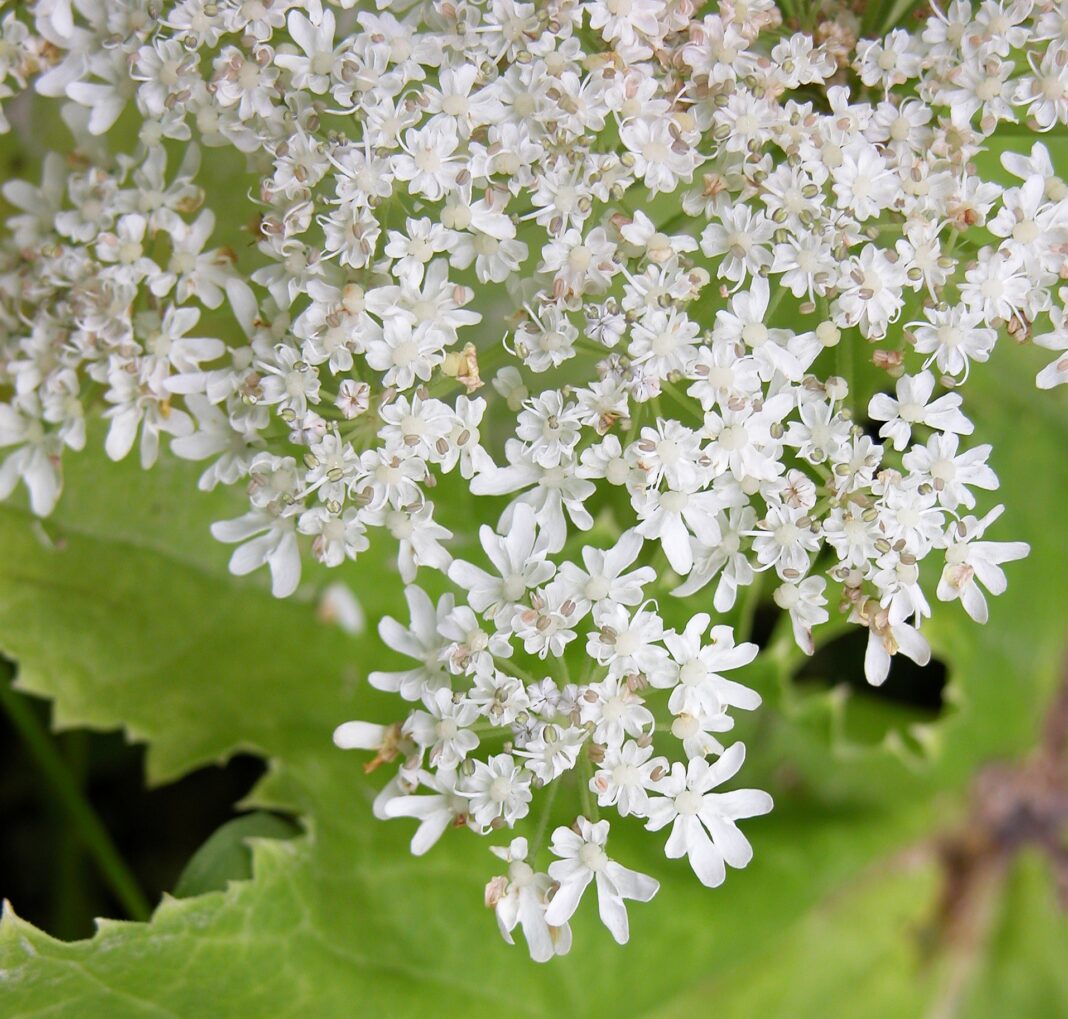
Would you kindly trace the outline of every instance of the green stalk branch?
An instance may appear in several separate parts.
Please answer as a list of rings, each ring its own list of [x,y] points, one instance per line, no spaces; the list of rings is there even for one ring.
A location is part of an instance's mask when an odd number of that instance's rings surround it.
[[[93,858],[103,878],[132,920],[147,920],[150,914],[149,904],[137,881],[116,848],[109,835],[70,773],[53,740],[29,707],[14,690],[9,682],[0,683],[0,703],[55,794],[59,804],[68,815],[87,851]]]

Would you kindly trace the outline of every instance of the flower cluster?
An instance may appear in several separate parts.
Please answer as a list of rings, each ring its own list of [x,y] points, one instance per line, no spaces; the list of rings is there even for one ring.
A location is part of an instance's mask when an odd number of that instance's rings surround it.
[[[657,607],[669,593],[722,616],[764,575],[805,654],[833,609],[868,633],[865,676],[881,684],[896,653],[927,662],[928,589],[982,621],[1024,544],[985,538],[1002,507],[977,515],[980,496],[999,487],[959,388],[1005,336],[1057,352],[1036,380],[1043,389],[1068,381],[1068,191],[1040,142],[984,175],[975,162],[1006,122],[1041,132],[1068,121],[1068,16],[1054,0],[956,0],[917,29],[862,39],[854,15],[831,1],[806,25],[786,24],[771,0],[543,0],[337,0],[38,0],[0,18],[0,100],[15,125],[48,98],[59,100],[73,150],[45,158],[40,186],[10,180],[1,193],[13,210],[0,252],[0,497],[24,482],[35,513],[49,514],[61,492],[63,451],[84,448],[88,421],[103,411],[107,455],[154,464],[164,440],[175,457],[207,462],[199,486],[242,485],[246,512],[213,525],[239,575],[267,566],[276,596],[295,592],[308,556],[330,568],[358,558],[374,539],[394,542],[412,621],[382,623],[383,640],[417,666],[370,680],[417,706],[397,724],[346,723],[336,739],[401,764],[375,806],[379,815],[420,820],[412,850],[423,852],[452,824],[492,833],[524,821],[536,789],[571,783],[583,813],[550,839],[557,862],[535,871],[540,836],[498,850],[509,870],[486,890],[506,937],[520,924],[536,959],[567,950],[569,918],[591,882],[612,935],[627,938],[625,899],[648,900],[657,884],[608,859],[600,807],[642,820],[710,886],[750,856],[734,820],[767,811],[771,799],[757,791],[711,792],[742,765],[743,747],[716,739],[758,695],[720,674],[752,662],[758,648],[702,610],[672,629]],[[434,490],[449,474],[482,515],[483,566],[455,558]],[[598,506],[615,529],[607,548],[585,543]],[[224,220],[245,196],[254,220],[242,242]],[[465,592],[430,600],[435,574]]]
[[[637,530],[626,531],[610,550],[584,546],[578,562],[551,560],[552,534],[529,505],[519,502],[496,531],[484,525],[480,541],[493,572],[454,558],[447,575],[467,596],[461,603],[449,592],[435,602],[417,585],[408,586],[409,626],[386,617],[380,630],[386,643],[416,664],[400,672],[372,672],[370,685],[418,703],[404,721],[387,727],[359,721],[343,723],[334,734],[338,746],[376,750],[375,765],[400,757],[400,768],[375,801],[376,816],[418,818],[411,851],[424,854],[448,827],[465,826],[482,833],[511,827],[528,815],[534,791],[577,774],[586,813],[612,806],[621,816],[642,819],[651,831],[673,825],[665,847],[668,857],[686,856],[702,883],[715,887],[725,879],[725,865],[745,866],[752,851],[734,821],[770,811],[771,797],[756,790],[710,791],[737,773],[746,751],[740,742],[725,748],[716,735],[732,730],[731,708],[750,710],[760,705],[760,695],[722,674],[751,663],[759,651],[754,643],[736,643],[730,626],[712,626],[708,613],[695,614],[681,633],[667,628],[645,589],[657,579],[653,568],[634,565],[644,543]],[[621,898],[651,899],[658,883],[606,859],[603,848],[610,824],[580,816],[575,831],[562,827],[553,834],[553,853],[565,859],[538,875],[527,861],[527,840],[515,839],[502,857],[509,863],[508,877],[492,882],[487,892],[506,936],[520,922],[534,958],[542,961],[571,944],[567,923],[585,886],[596,876],[602,918],[620,943],[627,939],[627,921]],[[655,754],[657,714],[684,762]],[[578,682],[568,682],[568,650],[574,644],[586,664]]]

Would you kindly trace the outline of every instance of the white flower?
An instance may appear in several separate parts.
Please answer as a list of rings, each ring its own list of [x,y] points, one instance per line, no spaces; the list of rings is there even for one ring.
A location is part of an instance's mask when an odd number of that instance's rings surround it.
[[[601,682],[589,685],[581,703],[581,719],[584,724],[593,726],[592,737],[595,742],[611,747],[617,747],[623,744],[625,736],[640,737],[651,729],[655,721],[653,714],[644,705],[643,699],[633,691],[624,679],[611,676]]]
[[[1054,328],[1051,332],[1034,335],[1033,340],[1036,345],[1062,353],[1052,362],[1039,372],[1036,378],[1036,385],[1043,390],[1068,382],[1068,354],[1062,352],[1068,351],[1068,321],[1063,307],[1056,307],[1050,310],[1050,318]]]
[[[428,711],[413,711],[405,721],[402,731],[422,749],[427,751],[430,765],[439,769],[450,770],[455,768],[479,745],[480,739],[471,729],[479,716],[478,706],[460,696],[454,696],[450,690],[442,688],[424,694],[423,702]]]
[[[572,459],[572,452],[580,437],[581,427],[578,406],[566,403],[563,395],[556,391],[550,390],[527,402],[517,421],[516,435],[525,442],[528,454],[537,465],[543,468],[557,467],[562,461]]]
[[[393,650],[417,662],[416,668],[398,672],[372,671],[368,677],[368,682],[377,689],[400,694],[405,700],[416,701],[422,699],[423,693],[450,686],[450,680],[442,658],[442,651],[448,642],[439,633],[439,625],[453,609],[454,600],[451,594],[442,595],[436,606],[419,586],[411,585],[404,590],[411,618],[410,628],[406,628],[387,615],[379,624],[379,633],[383,642]]]
[[[804,509],[790,506],[772,504],[764,519],[758,522],[758,530],[753,533],[753,549],[762,567],[774,566],[782,579],[794,580],[807,573],[810,563],[810,554],[818,550],[818,534]]]
[[[1004,507],[998,505],[981,519],[970,515],[949,526],[945,536],[946,562],[937,589],[937,597],[944,602],[959,598],[967,613],[978,622],[985,623],[988,618],[988,606],[979,585],[984,585],[991,594],[997,595],[1006,591],[1007,583],[1001,564],[1026,557],[1031,550],[1025,542],[994,542],[981,540],[988,527],[1001,516]]]
[[[937,494],[940,505],[952,510],[962,505],[972,509],[976,499],[970,490],[971,486],[994,491],[999,485],[997,476],[987,463],[992,447],[984,444],[958,453],[959,439],[956,434],[948,433],[940,435],[932,435],[925,446],[914,446],[903,458],[903,465],[916,477],[930,479]]]
[[[636,531],[645,538],[658,539],[673,570],[681,575],[687,574],[693,566],[692,534],[705,546],[716,546],[720,539],[718,513],[724,508],[724,499],[720,493],[712,491],[698,491],[695,484],[684,490],[655,490],[648,492],[639,507],[640,523]]]
[[[282,599],[295,591],[301,576],[301,561],[294,528],[295,520],[292,515],[280,515],[267,509],[252,511],[236,519],[214,523],[211,528],[213,536],[220,541],[240,544],[230,558],[229,570],[237,576],[248,574],[263,565],[269,566],[272,579],[272,594]]]
[[[627,740],[620,746],[607,748],[596,772],[589,782],[590,789],[596,794],[601,807],[614,806],[621,816],[634,815],[642,818],[647,815],[649,798],[648,789],[667,771],[668,763],[665,757],[653,757],[652,742]]]
[[[906,271],[896,254],[890,254],[869,243],[860,254],[846,265],[839,281],[841,293],[834,305],[836,323],[843,326],[858,326],[864,336],[870,339],[884,336],[890,323],[896,321],[903,306],[902,290],[907,280]]]
[[[439,119],[421,130],[410,129],[405,134],[403,142],[403,152],[391,158],[393,171],[398,179],[407,183],[411,193],[421,195],[430,201],[438,201],[453,187],[458,170],[457,161],[453,156],[459,145],[459,140],[453,119]]]
[[[1003,250],[983,249],[976,265],[965,272],[965,282],[960,285],[960,296],[969,309],[988,323],[994,323],[996,319],[1007,320],[1021,312],[1031,294],[1031,284],[1019,258]],[[986,330],[989,334],[993,335],[993,330]],[[986,357],[976,357],[978,361]]]
[[[576,766],[578,756],[589,736],[585,729],[571,726],[562,729],[552,724],[541,725],[535,736],[527,740],[523,748],[516,751],[516,755],[524,760],[527,766],[539,780],[548,784]]]
[[[314,22],[299,10],[291,9],[288,14],[287,25],[290,35],[303,51],[303,55],[298,54],[280,53],[275,56],[275,63],[290,72],[294,87],[307,88],[320,95],[329,89],[332,77],[338,66],[338,59],[334,47],[335,19],[333,11],[319,9]]]
[[[471,815],[479,826],[485,828],[500,819],[509,827],[528,813],[532,794],[530,786],[531,776],[510,754],[502,753],[490,757],[488,761],[475,760],[473,774],[465,782],[462,793],[471,803]]]
[[[514,607],[528,592],[551,579],[556,567],[546,559],[547,550],[538,535],[535,513],[529,505],[521,504],[516,507],[506,533],[499,534],[485,524],[481,527],[479,533],[483,549],[499,574],[495,576],[464,560],[454,560],[449,567],[449,578],[467,591],[467,600],[473,609],[502,621],[510,620]]]
[[[755,511],[749,506],[733,508],[720,514],[718,520],[721,536],[719,542],[712,546],[705,546],[694,538],[694,565],[685,582],[671,592],[676,597],[688,597],[704,587],[718,574],[720,578],[713,597],[713,606],[719,612],[727,612],[734,606],[739,588],[752,583],[754,572],[743,548],[743,539],[752,532],[756,522]]]
[[[571,461],[549,468],[539,467],[515,440],[510,440],[505,446],[510,465],[478,475],[472,479],[471,492],[480,495],[501,495],[533,487],[512,503],[501,519],[501,527],[510,528],[516,506],[525,502],[540,515],[539,519],[546,548],[551,552],[560,551],[566,538],[568,516],[580,529],[587,530],[594,524],[583,502],[596,491],[593,484],[576,476]]]
[[[579,615],[615,604],[636,607],[642,600],[644,587],[655,579],[655,571],[648,566],[625,572],[635,561],[644,543],[642,538],[634,529],[624,533],[609,550],[601,550],[586,546],[581,550],[584,570],[572,561],[565,562],[560,569],[558,581],[567,597],[574,601]]]
[[[879,436],[891,440],[895,449],[900,451],[907,447],[914,425],[920,424],[942,431],[965,435],[971,434],[975,427],[960,411],[962,399],[958,393],[947,393],[931,401],[935,383],[934,376],[927,370],[914,376],[904,375],[897,383],[895,398],[883,393],[876,393],[869,402],[868,413],[873,420],[886,422],[880,427]]]
[[[834,190],[841,206],[850,210],[857,219],[862,222],[876,215],[893,201],[898,187],[897,180],[874,145],[858,141],[842,148],[842,162],[831,170],[834,183]]]
[[[671,773],[654,784],[653,788],[659,795],[650,798],[647,828],[656,832],[671,823],[672,828],[664,851],[669,858],[687,857],[698,879],[708,887],[717,887],[725,879],[725,864],[741,869],[753,858],[751,845],[735,824],[737,820],[767,813],[772,809],[771,796],[759,790],[745,789],[724,793],[715,793],[710,791],[734,776],[744,760],[745,746],[736,742],[717,761],[711,764],[703,758],[692,759],[686,767],[676,761]]]
[[[604,847],[608,837],[609,823],[603,819],[595,824],[580,816],[575,821],[576,831],[566,827],[559,827],[553,832],[551,851],[561,859],[549,865],[548,874],[558,886],[546,910],[545,919],[550,925],[559,926],[569,920],[574,913],[585,890],[591,882],[595,883],[600,918],[619,945],[629,941],[629,925],[624,899],[649,902],[659,889],[659,881],[624,867],[607,857]]]
[[[761,698],[755,691],[724,677],[719,673],[748,665],[756,658],[759,648],[752,643],[735,644],[733,629],[726,625],[713,626],[709,632],[710,617],[704,613],[699,613],[690,620],[682,633],[668,632],[663,640],[672,656],[676,671],[671,683],[672,691],[668,706],[673,714],[685,713],[705,717],[717,715],[728,705],[750,711],[760,706]],[[703,638],[708,631],[709,643],[703,644]],[[664,681],[658,678],[657,686]]]
[[[494,908],[500,932],[507,943],[513,944],[512,932],[518,925],[522,930],[532,958],[535,962],[546,962],[555,955],[567,954],[571,946],[571,931],[565,920],[561,925],[551,927],[546,920],[546,901],[551,882],[547,874],[536,873],[527,861],[528,847],[526,838],[515,838],[506,849],[491,846],[493,852],[508,863],[508,876],[493,879],[486,887],[485,902],[488,907]]]
[[[865,677],[872,686],[880,686],[888,676],[892,657],[899,652],[923,667],[930,661],[931,653],[930,645],[917,628],[904,621],[893,622],[890,618],[889,609],[870,602],[865,602],[854,607],[849,620],[869,627],[869,634],[864,663]]]
[[[381,379],[385,386],[394,385],[403,390],[411,388],[417,378],[424,382],[430,379],[433,369],[442,362],[444,341],[440,334],[424,327],[414,329],[407,319],[398,315],[386,317],[377,335],[366,340],[366,359],[369,366],[384,373]]]
[[[770,288],[766,279],[758,277],[753,280],[750,290],[733,295],[729,309],[717,310],[714,336],[718,339],[744,343],[751,351],[761,378],[768,382],[777,370],[787,378],[797,382],[818,352],[818,347],[807,343],[787,330],[770,328],[766,325],[767,311],[770,300]]]
[[[468,816],[468,800],[457,792],[458,774],[454,771],[439,769],[436,773],[418,772],[419,787],[431,790],[429,795],[400,794],[389,799],[384,803],[383,812],[387,818],[404,817],[417,819],[420,823],[411,841],[411,852],[417,856],[425,854],[449,828],[464,825],[471,829],[475,827],[473,820]]]
[[[415,289],[422,282],[426,265],[432,261],[435,255],[448,249],[453,232],[425,217],[418,219],[406,219],[406,234],[393,230],[389,231],[388,238],[384,251],[385,255],[394,261],[391,271],[402,285]]]
[[[664,631],[663,622],[655,612],[643,607],[630,614],[623,605],[609,605],[594,612],[594,622],[598,629],[589,633],[586,651],[600,664],[608,667],[610,677],[616,678],[635,673],[649,676],[660,672],[667,664],[667,652],[657,643],[662,639]]]
[[[740,204],[720,214],[718,223],[710,223],[702,232],[700,241],[702,252],[709,257],[724,256],[719,266],[719,275],[738,284],[742,283],[748,274],[756,275],[771,262],[771,253],[768,246],[775,232],[774,223],[761,212],[754,214],[748,205]]]
[[[967,374],[970,361],[987,361],[997,336],[994,330],[981,326],[982,315],[963,306],[930,309],[927,313],[928,322],[910,322],[909,327],[916,335],[916,350],[922,354],[931,354],[926,363],[936,362],[939,370],[951,375]]]
[[[813,576],[800,581],[785,581],[773,593],[774,602],[781,608],[789,613],[795,642],[802,651],[809,655],[815,653],[812,628],[829,620],[829,615],[824,607],[827,602],[824,593],[826,582],[823,577]]]
[[[635,160],[634,173],[643,179],[652,193],[675,190],[680,180],[689,181],[700,158],[697,153],[692,140],[679,131],[677,124],[658,118],[639,117],[623,125],[620,131],[621,140]]]
[[[61,476],[58,468],[60,444],[56,435],[45,431],[38,420],[19,414],[11,405],[0,405],[0,447],[26,443],[7,456],[0,468],[0,498],[6,498],[14,489],[19,480],[23,481],[29,492],[32,511],[39,516],[46,516],[51,512],[60,494]]]

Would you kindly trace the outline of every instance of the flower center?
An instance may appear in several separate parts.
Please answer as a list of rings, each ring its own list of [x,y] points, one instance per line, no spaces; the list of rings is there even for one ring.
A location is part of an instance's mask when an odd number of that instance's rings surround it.
[[[585,586],[585,595],[591,601],[600,601],[608,596],[610,589],[609,581],[604,576],[592,576]]]
[[[693,659],[682,666],[680,670],[679,677],[680,681],[683,685],[691,687],[698,686],[706,680],[708,674],[706,666],[698,659]]]
[[[586,867],[595,872],[602,870],[607,862],[607,858],[605,853],[601,847],[592,843],[586,843],[581,848],[578,855],[580,860]]]
[[[688,500],[688,496],[685,492],[672,491],[663,492],[660,499],[660,507],[670,513],[679,513],[686,507]]]
[[[761,346],[769,339],[769,332],[766,326],[762,323],[749,323],[743,327],[741,335],[743,342],[751,348],[756,348]]]
[[[698,813],[702,805],[702,796],[692,790],[686,789],[674,798],[674,804],[677,811],[680,815],[694,815]]]

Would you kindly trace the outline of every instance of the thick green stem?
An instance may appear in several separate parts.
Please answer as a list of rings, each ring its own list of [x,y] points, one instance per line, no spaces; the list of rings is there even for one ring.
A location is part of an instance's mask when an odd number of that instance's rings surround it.
[[[136,880],[114,845],[109,835],[71,775],[53,740],[25,701],[18,695],[6,680],[0,683],[0,703],[53,791],[60,806],[65,810],[87,850],[94,860],[107,884],[132,920],[147,920],[150,914],[150,907]]]

